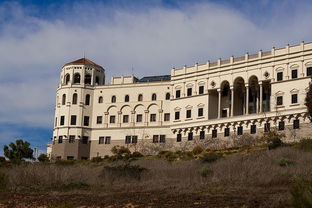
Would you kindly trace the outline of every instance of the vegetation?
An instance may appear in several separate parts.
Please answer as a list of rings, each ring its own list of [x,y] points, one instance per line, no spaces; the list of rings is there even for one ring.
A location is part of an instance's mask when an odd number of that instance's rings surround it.
[[[49,162],[49,159],[47,155],[45,154],[40,154],[38,158],[37,158],[39,162]]]
[[[308,180],[302,180],[294,182],[291,188],[290,192],[292,196],[291,200],[291,204],[296,208],[308,208],[312,207],[312,180],[310,179]]]
[[[283,145],[282,139],[286,136],[285,135],[284,133],[280,133],[275,129],[271,129],[270,131],[264,132],[262,138],[261,136],[260,140],[266,142],[268,145],[268,149],[274,149],[279,147]]]
[[[33,159],[33,150],[29,147],[30,145],[31,144],[26,141],[24,141],[20,139],[15,142],[16,143],[11,142],[8,146],[6,145],[4,145],[3,149],[5,158],[6,157],[11,161],[15,162],[19,162],[24,159]]]
[[[309,89],[306,95],[305,101],[305,105],[306,105],[309,118],[312,123],[312,80],[309,84]]]

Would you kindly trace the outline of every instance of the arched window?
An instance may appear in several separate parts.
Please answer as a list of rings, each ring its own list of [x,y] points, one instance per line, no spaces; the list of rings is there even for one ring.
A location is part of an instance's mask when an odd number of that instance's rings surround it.
[[[91,75],[87,74],[86,76],[85,74],[85,84],[91,84]]]
[[[68,74],[66,74],[65,77],[65,84],[67,85],[69,83],[70,79],[70,75]]]
[[[88,94],[87,93],[85,101],[85,105],[90,105],[90,95]]]
[[[66,94],[63,94],[62,99],[62,105],[65,105],[66,103]]]
[[[154,102],[157,98],[156,93],[153,93],[152,95],[152,99]]]
[[[72,100],[72,104],[77,104],[78,97],[77,93],[74,93],[73,96]]]
[[[116,96],[112,96],[111,98],[111,102],[114,103],[116,102]]]
[[[74,76],[74,84],[79,84],[80,82],[80,74],[79,73],[75,73]]]
[[[95,83],[95,85],[99,85],[100,83],[99,82],[99,78],[100,77],[96,76]]]
[[[129,95],[125,95],[125,102],[129,102]]]
[[[143,96],[144,95],[140,94],[138,96],[138,101],[143,101]]]
[[[103,97],[101,95],[98,100],[98,103],[103,103]]]
[[[165,98],[166,100],[170,100],[170,93],[166,93],[166,97]]]

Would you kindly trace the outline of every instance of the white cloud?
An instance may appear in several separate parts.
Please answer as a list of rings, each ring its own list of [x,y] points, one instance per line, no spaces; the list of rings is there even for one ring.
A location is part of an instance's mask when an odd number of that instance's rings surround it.
[[[172,66],[181,67],[185,64],[189,65],[197,62],[201,63],[221,57],[226,58],[232,55],[240,56],[248,51],[253,53],[260,49],[270,50],[273,45],[280,47],[288,43],[298,43],[302,40],[310,41],[312,29],[310,22],[312,15],[309,11],[312,7],[308,4],[299,4],[298,8],[293,8],[290,18],[280,18],[288,15],[278,15],[284,10],[278,8],[270,12],[270,16],[261,19],[261,24],[257,24],[257,20],[248,18],[245,14],[225,6],[209,3],[201,3],[193,5],[184,5],[179,9],[172,9],[160,7],[149,8],[144,11],[136,11],[116,8],[112,11],[101,4],[85,5],[76,4],[73,8],[60,16],[52,20],[33,17],[29,8],[23,8],[14,2],[14,5],[8,4],[0,5],[0,107],[0,122],[22,124],[51,128],[55,95],[55,90],[59,75],[59,69],[64,63],[81,57],[85,51],[87,57],[106,68],[107,76],[131,74],[131,67],[138,76],[163,74],[169,74]],[[12,20],[5,22],[5,15],[9,15]]]

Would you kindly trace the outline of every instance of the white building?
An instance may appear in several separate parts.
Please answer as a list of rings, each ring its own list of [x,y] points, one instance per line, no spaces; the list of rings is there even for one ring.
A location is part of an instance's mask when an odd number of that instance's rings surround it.
[[[65,64],[61,70],[60,82],[57,89],[55,115],[55,123],[52,141],[52,157],[66,159],[84,159],[111,154],[110,149],[116,145],[126,145],[134,151],[142,151],[148,144],[156,148],[176,148],[191,146],[201,141],[217,140],[228,141],[231,135],[239,136],[245,133],[255,135],[274,126],[279,130],[293,135],[295,131],[296,138],[307,136],[309,119],[307,117],[304,101],[312,73],[312,43],[302,43],[301,44],[264,52],[260,51],[256,54],[246,54],[240,57],[231,57],[226,60],[220,60],[171,70],[171,75],[146,77],[139,79],[133,76],[113,77],[110,84],[105,84],[105,69],[91,61],[84,58]]]

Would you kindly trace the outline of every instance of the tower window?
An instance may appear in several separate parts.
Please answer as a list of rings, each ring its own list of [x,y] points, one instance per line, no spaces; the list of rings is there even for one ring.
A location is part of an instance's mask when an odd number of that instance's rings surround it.
[[[116,103],[116,96],[112,96],[111,98],[111,102],[114,103]]]
[[[63,136],[59,136],[58,141],[58,143],[63,143]]]
[[[199,92],[198,93],[200,94],[204,94],[204,86],[199,86]]]
[[[155,101],[157,98],[156,94],[154,92],[152,95],[152,101]]]
[[[72,104],[77,104],[78,97],[77,93],[74,93],[73,96],[72,100]]]
[[[62,105],[65,105],[66,103],[66,94],[63,94],[62,97]]]
[[[71,75],[67,74],[65,76],[65,84],[67,85],[70,81],[70,76]]]
[[[143,101],[143,96],[144,95],[140,94],[138,96],[138,101]]]
[[[101,84],[99,82],[99,78],[100,77],[96,76],[95,84],[97,85]]]
[[[291,73],[292,79],[298,78],[298,70],[296,69],[294,70],[292,70]]]
[[[166,97],[165,98],[166,100],[170,100],[170,93],[166,93]]]
[[[298,103],[298,94],[292,94],[291,97],[291,103],[293,104]]]
[[[89,116],[84,116],[84,126],[89,126]]]
[[[129,102],[129,95],[125,95],[125,100],[123,101],[128,102]]]
[[[76,125],[77,116],[76,115],[72,115],[71,118],[71,125]]]
[[[98,100],[98,103],[103,103],[103,97],[101,95]]]
[[[90,105],[90,96],[91,95],[87,94],[85,100],[85,105]]]
[[[80,74],[79,73],[75,73],[74,76],[74,84],[79,84],[80,82]]]
[[[65,116],[61,116],[60,121],[60,126],[63,126],[65,122]]]
[[[91,75],[87,74],[86,76],[85,74],[85,84],[91,84]]]
[[[181,90],[176,90],[176,98],[180,98],[181,94]]]
[[[192,96],[192,88],[187,88],[187,96]]]
[[[283,79],[283,72],[278,72],[277,75],[277,81],[282,81]]]

